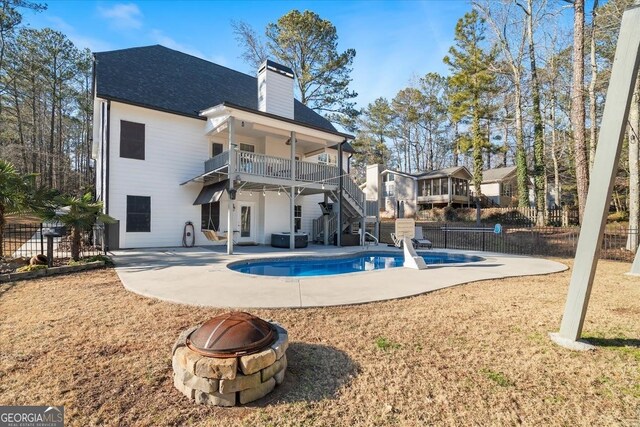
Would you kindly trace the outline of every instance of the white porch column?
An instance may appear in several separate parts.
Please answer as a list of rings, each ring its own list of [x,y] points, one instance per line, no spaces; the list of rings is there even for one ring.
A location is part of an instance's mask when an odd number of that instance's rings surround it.
[[[329,216],[331,215],[325,214],[323,212],[323,229],[324,245],[327,246],[329,245]],[[328,208],[329,198],[327,193],[325,191],[324,196],[324,203],[326,208]]]
[[[234,189],[234,181],[236,153],[235,121],[234,117],[228,117],[228,137],[229,153],[228,176],[229,181],[228,188],[229,202],[227,208],[227,254],[229,255],[233,254],[234,224],[234,215],[235,195],[233,191]],[[232,199],[232,194],[234,195]]]
[[[296,188],[292,185],[290,191],[290,249],[293,250],[295,249],[295,208]],[[296,134],[293,130],[290,137],[291,156],[291,179],[292,183],[296,181],[296,162],[295,158],[296,144]]]

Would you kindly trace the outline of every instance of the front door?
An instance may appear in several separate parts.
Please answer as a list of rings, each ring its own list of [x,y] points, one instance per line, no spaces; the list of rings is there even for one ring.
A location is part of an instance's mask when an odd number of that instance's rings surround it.
[[[256,214],[254,206],[254,203],[240,202],[238,204],[239,211],[237,228],[238,232],[236,236],[237,242],[242,243],[256,243],[255,228],[255,218]]]

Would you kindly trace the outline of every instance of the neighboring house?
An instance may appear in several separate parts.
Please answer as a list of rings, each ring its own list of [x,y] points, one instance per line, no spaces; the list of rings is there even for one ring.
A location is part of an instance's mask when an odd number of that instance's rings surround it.
[[[518,202],[516,166],[504,167],[491,169],[483,171],[483,177],[481,185],[481,193],[489,200],[492,205],[503,207],[510,207],[517,206]]]
[[[367,200],[377,200],[381,209],[390,215],[410,217],[415,215],[418,210],[436,207],[453,206],[463,206],[469,204],[469,182],[472,177],[469,171],[464,166],[448,168],[415,174],[410,174],[387,169],[383,169],[381,165],[368,165],[367,170],[367,178],[365,189]]]
[[[293,72],[286,67],[267,60],[260,66],[256,78],[180,52],[157,45],[94,54],[94,135],[93,156],[96,160],[96,189],[98,199],[104,201],[105,211],[118,221],[107,233],[110,249],[123,248],[175,246],[182,244],[186,221],[195,224],[195,245],[212,244],[209,230],[227,239],[228,252],[233,252],[233,244],[270,244],[272,233],[295,232],[310,234],[310,240],[328,241],[337,229],[338,218],[342,217],[342,230],[365,220],[367,206],[363,193],[347,173],[352,136],[338,131],[324,118],[294,99]],[[323,217],[320,202],[334,205],[332,213]],[[343,197],[338,197],[341,180]],[[329,233],[324,237],[325,223]]]
[[[365,193],[368,200],[377,200],[381,210],[386,213],[395,217],[410,217],[415,215],[416,211],[415,177],[410,174],[405,173],[388,169],[382,169],[382,165],[367,165],[367,180],[365,184]]]
[[[429,208],[450,206],[455,207],[461,207],[469,204],[469,183],[472,178],[471,174],[467,168],[463,166],[456,166],[422,173],[415,175],[417,179],[417,202],[419,207],[423,209]]]

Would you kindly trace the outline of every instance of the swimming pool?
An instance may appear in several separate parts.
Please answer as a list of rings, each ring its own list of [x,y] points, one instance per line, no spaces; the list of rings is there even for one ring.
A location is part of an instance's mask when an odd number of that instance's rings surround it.
[[[335,258],[322,257],[297,257],[241,261],[228,264],[229,269],[243,273],[268,276],[290,276],[299,277],[333,275],[400,267],[404,264],[403,253],[377,252],[368,252],[348,255]],[[427,264],[447,264],[476,262],[485,260],[478,256],[440,252],[420,253]]]

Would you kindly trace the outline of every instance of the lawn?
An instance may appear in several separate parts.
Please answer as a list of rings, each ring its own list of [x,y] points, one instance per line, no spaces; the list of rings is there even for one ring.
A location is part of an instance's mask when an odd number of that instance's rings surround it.
[[[229,409],[198,406],[189,402],[172,387],[170,355],[171,346],[180,331],[222,311],[182,306],[140,297],[124,290],[113,270],[99,270],[80,275],[49,278],[0,287],[0,404],[64,404],[68,425],[279,425],[538,425],[640,425],[640,279],[623,275],[630,264],[600,261],[584,331],[600,347],[594,352],[570,352],[551,343],[546,334],[559,328],[570,273],[479,282],[407,299],[348,307],[287,310],[254,310],[254,314],[281,322],[288,330],[292,344],[288,351],[289,366],[284,384],[256,406]]]

